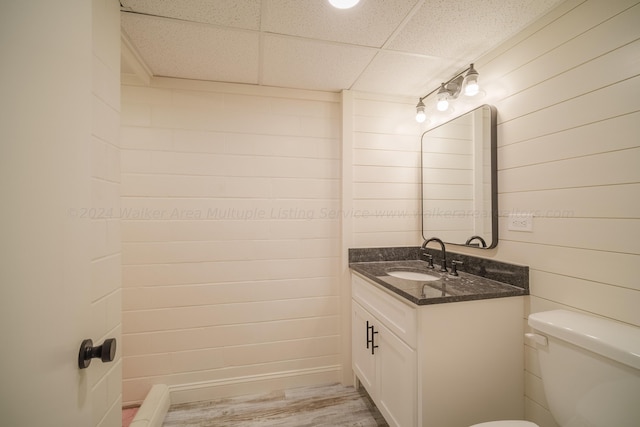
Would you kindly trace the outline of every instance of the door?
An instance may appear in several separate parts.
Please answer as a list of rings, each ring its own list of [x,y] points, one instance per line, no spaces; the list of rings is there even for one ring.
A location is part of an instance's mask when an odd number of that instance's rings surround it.
[[[94,425],[117,425],[110,419],[94,419],[91,406],[97,399],[91,391],[99,386],[90,369],[78,370],[78,353],[82,338],[93,338],[102,319],[91,311],[91,221],[79,214],[92,205],[90,144],[92,139],[92,39],[92,5],[101,2],[82,0],[32,0],[0,2],[0,55],[2,62],[0,73],[0,176],[1,200],[0,219],[2,250],[0,274],[0,322],[2,342],[0,357],[0,426],[49,426],[82,427]]]
[[[376,377],[378,393],[378,407],[390,426],[406,427],[416,425],[417,411],[417,358],[416,351],[407,345],[383,325],[376,325],[378,346],[376,350]]]

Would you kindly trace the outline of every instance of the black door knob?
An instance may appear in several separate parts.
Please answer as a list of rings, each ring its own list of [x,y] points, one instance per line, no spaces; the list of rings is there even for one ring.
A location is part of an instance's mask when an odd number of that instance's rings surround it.
[[[90,364],[92,358],[100,358],[104,362],[110,362],[114,360],[116,352],[116,342],[115,338],[110,338],[105,340],[102,345],[94,347],[91,339],[86,339],[81,343],[78,359],[78,364],[80,369],[86,369]]]

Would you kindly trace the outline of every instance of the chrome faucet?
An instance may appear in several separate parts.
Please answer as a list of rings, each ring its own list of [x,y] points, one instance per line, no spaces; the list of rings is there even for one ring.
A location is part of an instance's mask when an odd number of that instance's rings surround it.
[[[447,272],[446,250],[444,242],[441,239],[434,237],[429,239],[428,239],[423,243],[421,247],[424,253],[425,251],[426,253],[426,247],[428,243],[434,241],[439,243],[441,247],[442,257],[441,267],[440,271],[443,272]]]

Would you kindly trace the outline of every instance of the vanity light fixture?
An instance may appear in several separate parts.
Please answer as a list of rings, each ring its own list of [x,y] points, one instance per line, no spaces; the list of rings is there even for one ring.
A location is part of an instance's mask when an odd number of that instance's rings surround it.
[[[445,83],[441,83],[440,87],[419,98],[419,102],[416,106],[416,121],[422,123],[426,120],[425,105],[423,101],[432,94],[436,93],[437,102],[436,107],[438,111],[446,111],[449,107],[449,102],[458,98],[461,92],[468,96],[474,96],[479,93],[479,87],[478,80],[479,74],[474,67],[473,63],[468,68],[462,71]]]
[[[353,7],[358,4],[360,0],[328,0],[331,5],[336,8],[341,9],[348,9]]]

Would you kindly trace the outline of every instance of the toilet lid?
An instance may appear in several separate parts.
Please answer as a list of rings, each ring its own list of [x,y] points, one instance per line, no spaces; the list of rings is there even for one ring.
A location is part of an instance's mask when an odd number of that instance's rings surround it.
[[[499,421],[486,422],[474,425],[469,427],[540,427],[535,424],[531,422],[526,421],[514,420],[505,420]]]

